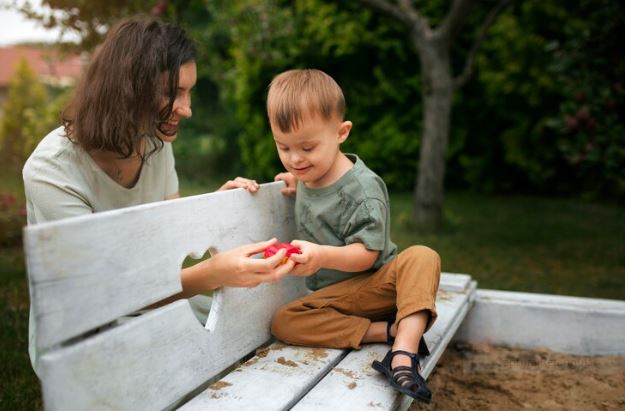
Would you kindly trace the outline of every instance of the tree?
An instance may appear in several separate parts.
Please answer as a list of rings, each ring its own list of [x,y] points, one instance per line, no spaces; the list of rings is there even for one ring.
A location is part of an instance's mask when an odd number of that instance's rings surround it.
[[[148,12],[152,9],[155,14],[168,5],[161,6],[157,0],[117,0],[95,1],[69,0],[42,0],[40,5],[49,7],[49,11],[39,12],[35,11],[32,0],[26,0],[19,3],[15,2],[16,7],[28,18],[39,21],[45,28],[60,28],[62,33],[68,31],[78,34],[81,40],[80,49],[89,50],[96,46],[101,40],[108,27],[122,17],[140,13]]]
[[[449,137],[453,93],[467,82],[471,75],[474,59],[488,29],[492,25],[500,11],[507,6],[510,0],[501,0],[487,15],[467,56],[461,74],[454,78],[452,73],[451,56],[451,48],[472,6],[472,0],[453,0],[447,15],[437,27],[432,27],[427,18],[420,13],[410,0],[398,0],[396,4],[386,0],[360,0],[364,5],[391,18],[404,26],[419,57],[421,65],[423,110],[423,129],[415,191],[415,200],[414,213],[418,227],[437,228],[442,225],[442,211],[444,191],[445,163]]]

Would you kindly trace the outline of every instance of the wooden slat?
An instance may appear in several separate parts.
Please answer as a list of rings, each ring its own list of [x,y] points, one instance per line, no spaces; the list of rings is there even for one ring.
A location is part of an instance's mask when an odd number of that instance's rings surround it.
[[[441,275],[439,289],[449,291],[458,292],[462,292],[466,290],[471,286],[472,278],[470,275],[466,274],[451,273],[447,273],[443,272]]]
[[[388,410],[404,409],[410,402],[393,390],[385,379],[371,367],[372,360],[381,360],[389,349],[389,345],[379,344],[366,345],[360,350],[351,352],[317,385],[293,408],[294,411],[347,410],[365,409]],[[459,291],[450,291],[440,289],[437,301],[438,318],[434,325],[424,336],[432,354],[422,364],[422,374],[426,379],[431,372],[468,311],[475,291],[475,282],[465,290]],[[448,281],[454,277],[447,276]]]
[[[27,227],[25,231],[25,245],[33,314],[37,331],[36,345],[40,351],[100,326],[180,291],[180,267],[186,255],[201,256],[209,248],[221,251],[248,243],[275,237],[288,242],[293,236],[293,202],[279,193],[283,183],[264,184],[259,192],[251,194],[241,189],[143,205]]]
[[[46,408],[53,410],[117,410],[162,409],[172,404],[265,342],[270,338],[269,326],[271,315],[278,306],[299,296],[305,288],[301,278],[290,278],[275,284],[264,284],[252,289],[225,289],[215,298],[211,331],[207,330],[197,321],[187,301],[179,301],[126,322],[122,325],[102,332],[68,347],[52,350],[42,356],[40,371]]]
[[[325,375],[348,352],[344,350],[288,346],[280,343],[275,343],[265,349],[259,350],[259,354],[204,391],[180,409],[186,411],[215,410],[223,411],[256,410],[283,410],[288,409]]]

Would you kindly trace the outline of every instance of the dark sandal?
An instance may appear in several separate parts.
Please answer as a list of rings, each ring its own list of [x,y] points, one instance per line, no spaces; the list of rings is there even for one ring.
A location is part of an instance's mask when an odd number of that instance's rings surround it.
[[[386,320],[387,324],[386,332],[387,338],[387,344],[392,346],[395,341],[395,337],[391,336],[391,328],[395,321],[395,317],[390,319]],[[422,336],[419,342],[418,351],[418,355],[423,357],[431,355],[425,340]]]
[[[419,355],[400,350],[394,351],[389,350],[382,361],[374,360],[371,367],[385,376],[392,387],[396,390],[417,400],[427,403],[431,403],[431,393],[424,378],[419,373]],[[411,360],[411,366],[398,366],[393,369],[391,365],[392,360],[395,355],[407,355]]]

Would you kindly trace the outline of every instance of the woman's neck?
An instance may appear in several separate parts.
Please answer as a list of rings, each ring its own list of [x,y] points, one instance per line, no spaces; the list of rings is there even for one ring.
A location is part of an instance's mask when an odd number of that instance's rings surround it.
[[[135,186],[139,178],[143,163],[143,154],[145,151],[145,142],[142,142],[140,149],[132,155],[126,158],[122,158],[119,153],[102,150],[96,150],[89,152],[90,156],[99,167],[112,179],[120,185],[126,188],[131,188]]]

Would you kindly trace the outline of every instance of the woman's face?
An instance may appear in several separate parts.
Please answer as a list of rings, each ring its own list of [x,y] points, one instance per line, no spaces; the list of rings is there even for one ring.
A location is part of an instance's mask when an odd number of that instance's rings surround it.
[[[179,75],[178,87],[175,93],[175,98],[172,109],[172,113],[169,119],[159,125],[158,137],[165,142],[174,142],[177,136],[179,122],[183,119],[191,117],[192,113],[191,108],[191,89],[196,85],[197,75],[196,64],[193,60],[180,66]],[[169,101],[169,92],[164,98],[162,108],[166,107]]]

